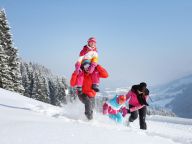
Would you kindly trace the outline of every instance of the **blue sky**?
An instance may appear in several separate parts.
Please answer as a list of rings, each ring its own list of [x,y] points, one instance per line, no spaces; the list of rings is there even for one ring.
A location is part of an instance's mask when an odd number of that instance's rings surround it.
[[[151,85],[155,85],[162,84],[179,77],[192,73],[192,0],[161,0],[157,1],[151,0],[102,0],[93,1],[91,0],[60,0],[56,1],[36,0],[31,1],[23,0],[14,1],[12,0],[0,0],[0,7],[5,8],[10,25],[12,27],[11,31],[13,35],[14,42],[19,51],[20,55],[24,60],[36,62],[44,65],[57,74],[64,75],[69,79],[74,69],[74,64],[82,47],[86,44],[87,39],[92,36],[95,36],[97,40],[97,45],[99,52],[99,63],[107,69],[110,75],[109,79],[101,82],[108,86],[115,83],[121,85],[125,85],[131,83],[137,83],[141,81],[145,81]]]

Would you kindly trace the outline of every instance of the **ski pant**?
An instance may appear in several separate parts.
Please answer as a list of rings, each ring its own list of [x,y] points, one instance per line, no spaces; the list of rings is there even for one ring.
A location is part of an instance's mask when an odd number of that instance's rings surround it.
[[[81,94],[77,96],[79,97],[79,99],[85,106],[85,114],[87,117],[87,118],[91,120],[93,117],[93,110],[95,106],[95,98],[93,97],[89,97],[85,94]]]
[[[147,108],[145,105],[144,107],[136,111],[131,112],[131,114],[129,118],[129,122],[132,122],[137,119],[139,113],[139,117],[140,129],[145,129],[146,131],[147,127],[146,122],[145,123],[146,118]],[[134,107],[131,105],[129,105],[129,108]]]
[[[96,69],[92,72],[94,73],[91,73],[91,77],[93,84],[97,84],[98,85],[100,81],[99,73]],[[84,79],[84,72],[82,71],[80,72],[79,73],[77,77],[77,80],[76,84],[78,87],[82,87]]]
[[[123,118],[122,113],[118,112],[117,114],[109,114],[109,117],[114,120],[118,123],[123,123]]]

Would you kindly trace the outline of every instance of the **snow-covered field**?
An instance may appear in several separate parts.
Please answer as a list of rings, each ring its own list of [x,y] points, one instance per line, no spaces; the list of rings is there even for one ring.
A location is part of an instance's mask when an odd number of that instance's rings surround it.
[[[187,144],[192,144],[192,120],[190,119],[172,118],[168,117],[152,116],[147,118],[148,130],[144,131],[139,129],[138,121],[136,121],[129,126],[117,124],[112,121],[105,116],[98,113],[94,113],[94,120],[88,122],[84,116],[83,105],[78,102],[71,104],[69,104],[62,108],[57,107],[53,106],[37,101],[28,98],[15,93],[0,89],[0,144],[78,144],[104,144],[102,143],[111,144],[127,144],[131,143],[136,144],[174,144],[178,143]]]

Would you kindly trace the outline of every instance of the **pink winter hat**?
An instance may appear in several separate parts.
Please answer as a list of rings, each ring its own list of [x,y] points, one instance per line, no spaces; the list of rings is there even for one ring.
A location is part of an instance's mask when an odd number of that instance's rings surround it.
[[[90,38],[89,38],[87,42],[89,43],[90,42],[95,42],[96,44],[96,38],[92,37]]]

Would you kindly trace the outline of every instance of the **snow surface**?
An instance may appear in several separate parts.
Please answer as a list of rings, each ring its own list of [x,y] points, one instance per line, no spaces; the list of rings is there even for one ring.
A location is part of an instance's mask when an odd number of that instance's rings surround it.
[[[167,117],[153,116],[147,117],[148,130],[144,131],[139,129],[138,120],[128,126],[117,124],[103,115],[98,113],[94,113],[94,120],[90,121],[86,120],[84,113],[84,107],[79,101],[75,103],[67,105],[61,108],[57,107],[34,100],[20,95],[15,93],[0,89],[0,144],[78,144],[100,144],[104,143],[109,144],[126,144],[130,143],[139,144],[176,144],[180,143],[185,144],[192,144],[192,120],[190,119],[173,118]]]

